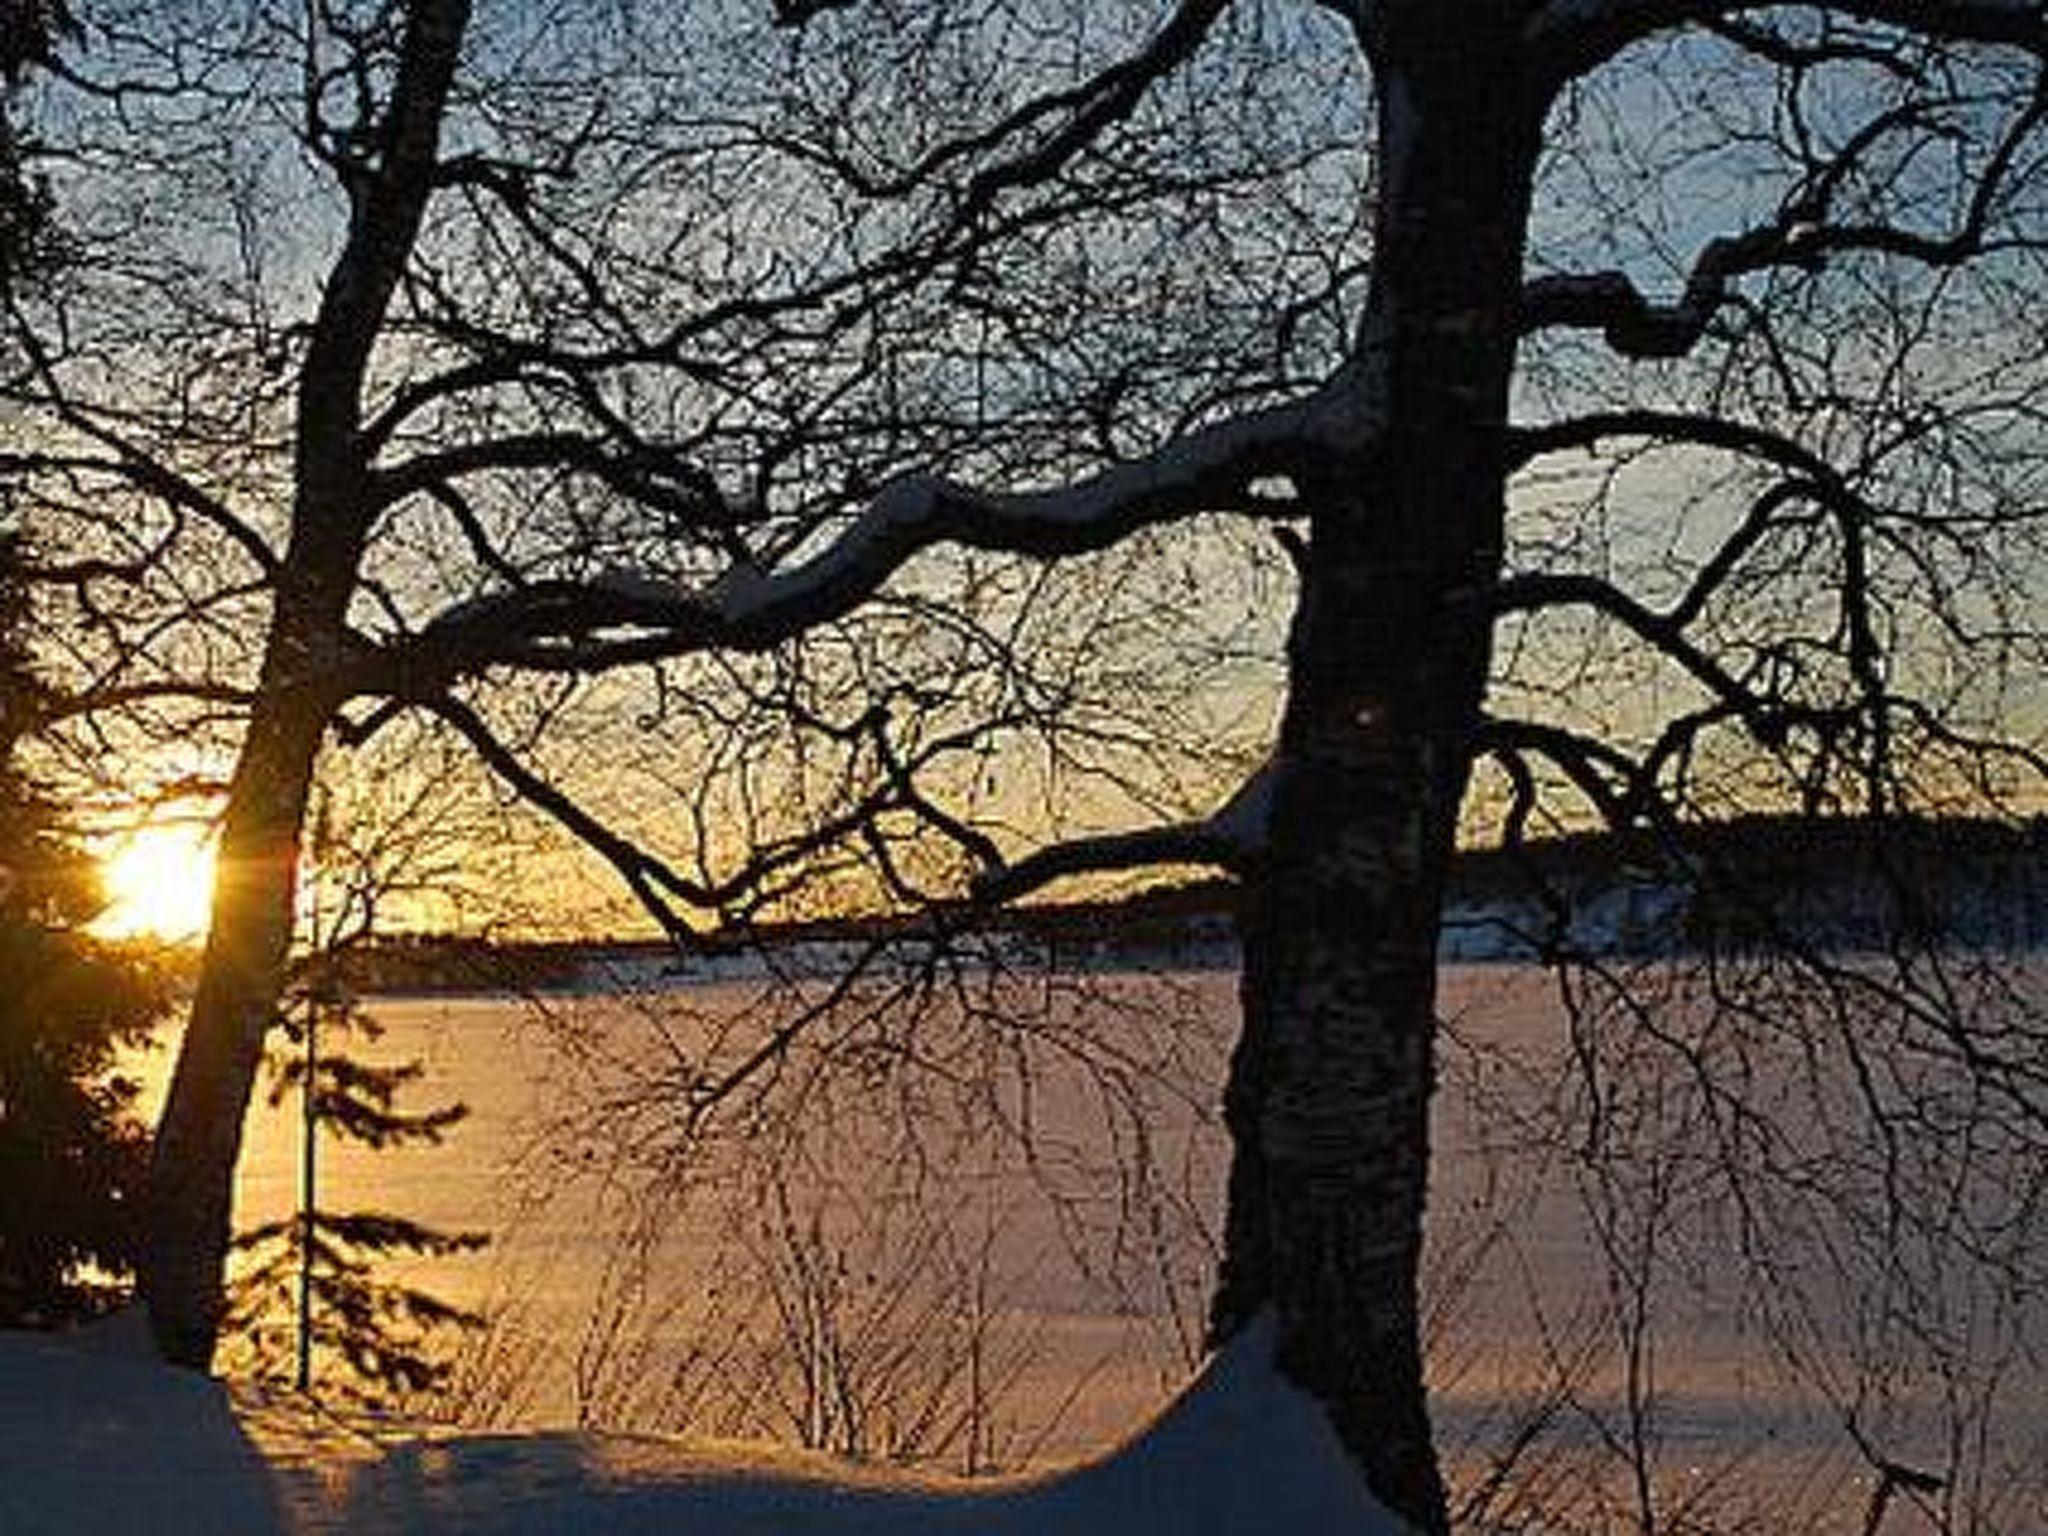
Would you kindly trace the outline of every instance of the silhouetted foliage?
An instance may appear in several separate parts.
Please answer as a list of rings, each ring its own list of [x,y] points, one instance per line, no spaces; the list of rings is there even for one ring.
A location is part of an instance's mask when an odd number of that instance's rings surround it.
[[[76,33],[68,7],[55,0],[8,0],[0,6],[0,82],[4,82],[5,94],[0,94],[0,293],[11,289],[22,276],[37,273],[57,259],[60,249],[53,231],[50,199],[46,184],[32,169],[34,144],[21,130],[8,99],[28,68],[51,64],[56,41]]]
[[[338,1361],[342,1371],[319,1384],[362,1401],[431,1390],[445,1379],[449,1366],[433,1351],[437,1334],[480,1325],[482,1318],[421,1288],[389,1279],[385,1262],[400,1255],[438,1257],[479,1250],[489,1239],[482,1233],[444,1231],[382,1211],[337,1212],[320,1206],[316,1190],[310,1209],[243,1231],[233,1245],[248,1263],[232,1286],[226,1332],[242,1341],[257,1374],[288,1377],[300,1347],[300,1328],[310,1328],[322,1361]],[[418,1060],[392,1066],[367,1062],[350,1053],[348,1036],[374,1042],[384,1030],[333,977],[332,955],[322,953],[308,961],[309,982],[292,997],[280,1027],[287,1044],[272,1052],[269,1103],[278,1108],[308,1091],[307,1028],[315,1024],[310,1113],[318,1130],[331,1140],[381,1150],[436,1143],[469,1112],[459,1103],[414,1112],[400,1107],[400,1097],[425,1074]]]
[[[80,930],[101,905],[94,864],[78,847],[58,834],[55,813],[15,764],[17,745],[35,720],[37,690],[20,642],[21,598],[13,573],[16,540],[0,534],[0,1325],[54,1325],[95,1314],[123,1295],[136,1255],[149,1146],[146,1130],[131,1112],[139,1085],[114,1069],[121,1046],[140,1042],[167,1002],[161,976],[140,955],[96,942]]]

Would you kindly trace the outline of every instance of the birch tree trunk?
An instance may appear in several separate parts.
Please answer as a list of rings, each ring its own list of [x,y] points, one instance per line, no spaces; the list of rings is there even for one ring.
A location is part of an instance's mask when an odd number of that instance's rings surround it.
[[[1434,1062],[1435,951],[1444,887],[1489,661],[1489,631],[1469,598],[1499,573],[1504,505],[1503,444],[1528,195],[1540,115],[1522,106],[1504,6],[1407,6],[1409,34],[1389,39],[1380,65],[1385,178],[1374,295],[1362,342],[1366,389],[1383,402],[1388,428],[1376,444],[1300,486],[1313,520],[1289,651],[1290,682],[1268,845],[1244,918],[1243,1028],[1225,1104],[1234,1145],[1224,1266],[1213,1314],[1219,1340],[1269,1305],[1278,1313],[1282,1368],[1321,1399],[1378,1496],[1423,1531],[1448,1529],[1425,1400],[1416,1283],[1422,1244]]]

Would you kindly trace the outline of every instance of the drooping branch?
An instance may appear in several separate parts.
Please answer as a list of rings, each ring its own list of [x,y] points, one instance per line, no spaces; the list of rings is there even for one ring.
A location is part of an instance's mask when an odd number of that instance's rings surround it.
[[[1015,900],[1053,883],[1080,875],[1117,873],[1173,865],[1205,865],[1226,869],[1237,867],[1238,850],[1206,821],[1138,829],[1064,841],[1035,851],[1024,858],[974,879],[971,896],[979,903],[995,905]]]
[[[1772,741],[1782,736],[1784,706],[1746,685],[1688,637],[1683,627],[1602,578],[1581,573],[1540,573],[1511,577],[1497,584],[1480,601],[1486,612],[1494,616],[1567,606],[1587,607],[1622,625],[1640,640],[1679,666],[1714,697],[1737,710],[1761,740]]]
[[[710,911],[709,891],[619,834],[532,768],[517,751],[503,742],[476,711],[455,698],[441,698],[430,705],[432,712],[455,730],[477,754],[480,760],[524,801],[538,809],[607,861],[643,908],[674,944],[695,944],[698,935],[679,909],[679,904]]]
[[[753,846],[742,866],[717,879],[694,878],[619,830],[548,779],[463,700],[446,696],[425,706],[454,729],[507,788],[608,862],[640,905],[678,946],[696,946],[703,936],[685,912],[731,920],[736,909],[756,907],[776,895],[776,882],[808,866],[837,845],[863,839],[873,854],[876,830],[890,812],[905,812],[947,837],[984,865],[998,857],[988,837],[932,804],[916,787],[916,773],[929,762],[971,742],[971,732],[927,742],[911,760],[900,759],[886,737],[885,711],[871,710],[849,728],[829,732],[843,740],[869,742],[883,768],[878,782],[862,791],[848,785],[843,804],[813,826]],[[357,745],[391,722],[400,706],[388,704],[343,732],[343,739]]]
[[[458,529],[480,568],[508,587],[517,587],[524,584],[526,577],[512,562],[491,535],[470,499],[452,482],[443,481],[428,486],[427,493],[449,516]]]
[[[1216,813],[1199,821],[1138,829],[1070,840],[1044,847],[1014,862],[985,871],[973,881],[973,900],[990,905],[1016,900],[1056,881],[1080,875],[1114,873],[1177,864],[1207,865],[1240,874],[1263,856],[1276,768],[1269,762],[1250,776]]]
[[[374,450],[387,442],[403,423],[433,402],[540,378],[583,385],[609,371],[648,364],[690,369],[692,345],[733,326],[756,327],[799,313],[827,329],[960,262],[992,238],[1014,239],[1041,216],[1005,207],[1015,193],[1048,186],[1140,105],[1154,86],[1195,55],[1229,0],[1178,0],[1144,45],[1082,79],[1029,97],[988,124],[932,144],[905,166],[880,174],[818,142],[755,123],[735,124],[754,143],[827,171],[841,188],[872,203],[905,202],[921,191],[942,191],[931,227],[828,275],[810,274],[793,288],[763,287],[703,307],[662,336],[645,336],[588,262],[573,253],[531,192],[536,168],[508,165],[471,154],[455,156],[434,169],[434,184],[482,188],[516,221],[526,239],[579,288],[589,315],[603,314],[616,340],[610,345],[582,351],[517,341],[465,322],[452,305],[426,322],[428,328],[477,355],[454,367],[405,385],[389,400],[364,436]],[[786,7],[777,0],[777,23],[799,28],[847,0],[804,0]],[[1066,203],[1048,211],[1054,221],[1077,210]]]
[[[1856,697],[1854,704],[1806,704],[1735,675],[1667,615],[1651,609],[1609,582],[1585,574],[1548,574],[1517,577],[1498,585],[1488,606],[1497,613],[1570,605],[1587,607],[1622,625],[1642,643],[1680,667],[1708,693],[1710,702],[1699,710],[1675,715],[1666,724],[1655,746],[1644,756],[1637,780],[1638,791],[1652,787],[1667,764],[1686,757],[1700,733],[1711,725],[1737,720],[1757,743],[1773,751],[1784,747],[1795,730],[1806,730],[1823,742],[1836,742],[1852,730],[1867,732],[1871,742],[1863,770],[1869,807],[1877,811],[1888,799],[1882,780],[1890,758],[1889,693],[1883,680],[1880,652],[1868,612],[1869,595],[1858,535],[1846,531],[1842,595],[1848,671]]]
[[[1635,820],[1653,779],[1642,763],[1612,743],[1549,722],[1492,717],[1483,720],[1474,738],[1474,752],[1500,759],[1518,781],[1517,801],[1511,808],[1511,821],[1526,822],[1535,792],[1524,762],[1528,756],[1539,757],[1563,771],[1612,829],[1626,828]]]
[[[1508,578],[1476,599],[1491,616],[1563,606],[1587,607],[1613,621],[1692,677],[1713,701],[1706,711],[1678,719],[1653,757],[1660,761],[1689,748],[1693,735],[1709,721],[1733,716],[1762,746],[1779,748],[1796,727],[1835,737],[1859,717],[1874,737],[1870,772],[1879,773],[1889,750],[1881,645],[1873,623],[1867,549],[1870,528],[1884,515],[1836,468],[1804,445],[1770,430],[1717,418],[1658,412],[1625,412],[1564,422],[1528,433],[1517,442],[1532,457],[1568,444],[1591,448],[1610,436],[1628,436],[1735,452],[1781,471],[1700,565],[1674,603],[1655,610],[1601,576],[1567,572],[1532,573]],[[1803,502],[1832,520],[1840,533],[1842,566],[1837,579],[1849,673],[1860,700],[1858,707],[1796,703],[1774,688],[1737,675],[1692,637],[1691,628],[1793,505]]]
[[[1511,471],[1522,468],[1541,456],[1576,450],[1590,451],[1609,440],[1629,438],[1718,449],[1740,454],[1804,478],[1817,488],[1842,487],[1840,472],[1827,459],[1795,439],[1767,427],[1706,414],[1645,408],[1582,414],[1537,426],[1512,428],[1508,440],[1508,460]]]
[[[43,452],[0,455],[0,476],[47,471],[63,474],[101,474],[125,483],[167,505],[210,523],[241,549],[265,579],[275,578],[280,560],[268,541],[226,502],[124,436],[103,413],[79,408],[59,382],[55,365],[33,326],[12,310],[11,342],[23,352],[43,391],[40,403],[48,406],[59,421],[104,450],[104,455]]]
[[[1151,87],[1192,57],[1228,5],[1228,0],[1180,0],[1144,47],[1077,82],[1030,97],[987,126],[946,139],[924,150],[915,160],[886,176],[871,175],[835,156],[830,165],[861,196],[876,200],[901,199],[955,167],[993,154],[1052,123],[1039,144],[987,165],[971,176],[948,223],[958,231],[986,214],[1003,192],[1047,182],[1137,107]],[[851,0],[776,0],[777,24],[802,27],[819,12],[845,7]],[[784,146],[815,160],[817,149],[793,143]]]

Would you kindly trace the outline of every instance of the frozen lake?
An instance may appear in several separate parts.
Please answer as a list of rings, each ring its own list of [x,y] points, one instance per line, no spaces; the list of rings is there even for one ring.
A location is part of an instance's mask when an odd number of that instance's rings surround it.
[[[972,1469],[1083,1456],[1127,1430],[1183,1378],[1197,1345],[1227,1150],[1214,1111],[1235,1018],[1235,975],[1193,972],[948,978],[830,1000],[823,982],[732,981],[526,1001],[484,996],[376,998],[369,1009],[388,1032],[360,1055],[427,1066],[413,1108],[460,1099],[472,1112],[441,1147],[380,1153],[323,1147],[322,1203],[491,1232],[491,1249],[421,1270],[438,1294],[493,1315],[467,1366],[459,1411],[477,1421],[764,1435]],[[1979,1232],[2033,1220],[2040,1168],[1995,1169],[1995,1136],[1965,1157],[1898,1138],[1928,1132],[1950,1089],[1907,1072],[1873,1095],[1857,1038],[1884,1034],[1860,996],[1793,1030],[1761,983],[1642,968],[1622,1009],[1594,983],[1567,1000],[1534,966],[1449,967],[1430,1242],[1430,1346],[1440,1432],[1464,1488],[1502,1525],[1542,1503],[1620,1522],[1646,1496],[1666,1512],[1760,1508],[1778,1529],[1863,1530],[1881,1462],[1941,1474],[1957,1496],[1994,1507],[1993,1530],[2045,1530],[2048,1301],[2014,1275],[1974,1277],[1927,1236],[1928,1200],[1962,1202]],[[296,1106],[254,1112],[237,1216],[246,1225],[290,1210],[299,1173]],[[1864,1100],[1897,1122],[1859,1149],[1847,1130]],[[1883,1531],[1939,1528],[1901,1492]],[[804,1005],[817,1015],[763,1058]]]

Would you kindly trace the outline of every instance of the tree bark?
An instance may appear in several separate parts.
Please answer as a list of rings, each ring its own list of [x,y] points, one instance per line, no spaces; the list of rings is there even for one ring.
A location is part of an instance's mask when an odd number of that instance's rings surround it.
[[[1379,1499],[1424,1532],[1449,1528],[1425,1399],[1418,1305],[1434,1062],[1436,948],[1444,885],[1487,675],[1490,631],[1470,597],[1499,576],[1504,505],[1507,392],[1540,114],[1514,69],[1513,6],[1407,6],[1373,49],[1382,91],[1383,192],[1373,295],[1359,346],[1387,426],[1370,444],[1300,477],[1312,526],[1289,648],[1290,683],[1266,853],[1246,895],[1241,1035],[1225,1100],[1234,1145],[1224,1259],[1211,1330],[1219,1342],[1268,1306],[1278,1314],[1281,1367],[1321,1400]]]

